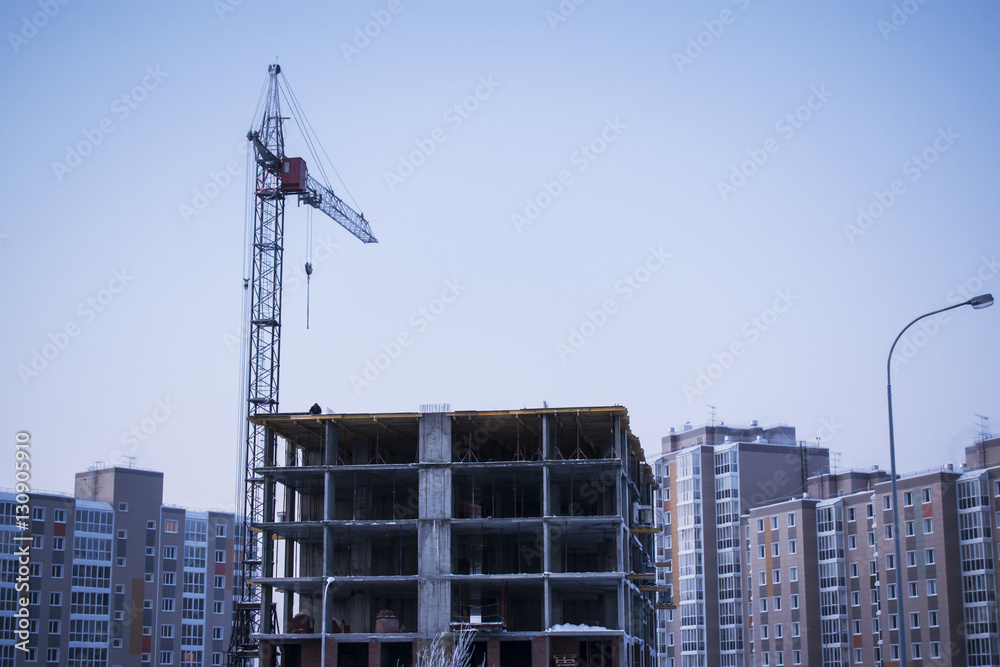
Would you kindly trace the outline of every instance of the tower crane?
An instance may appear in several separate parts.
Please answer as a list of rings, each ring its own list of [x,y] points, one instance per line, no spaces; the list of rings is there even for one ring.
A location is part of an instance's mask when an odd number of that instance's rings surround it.
[[[311,175],[303,158],[285,156],[283,123],[291,117],[281,116],[281,99],[286,99],[323,178],[322,164],[314,149],[311,130],[278,64],[269,65],[262,99],[263,107],[258,126],[247,133],[256,163],[254,186],[252,229],[248,228],[247,260],[251,274],[244,277],[244,330],[247,373],[245,377],[245,403],[241,404],[240,448],[244,464],[239,474],[242,487],[242,539],[241,554],[243,574],[234,608],[234,622],[229,651],[229,665],[251,667],[259,657],[258,641],[253,636],[271,627],[271,600],[262,598],[260,588],[251,582],[257,577],[271,575],[262,571],[264,542],[272,537],[254,527],[264,520],[266,486],[256,471],[265,465],[265,428],[249,422],[248,417],[278,412],[284,213],[286,198],[297,195],[299,204],[306,204],[323,212],[364,243],[377,243],[367,219],[338,197],[330,186]],[[307,277],[312,271],[311,263],[306,263]]]

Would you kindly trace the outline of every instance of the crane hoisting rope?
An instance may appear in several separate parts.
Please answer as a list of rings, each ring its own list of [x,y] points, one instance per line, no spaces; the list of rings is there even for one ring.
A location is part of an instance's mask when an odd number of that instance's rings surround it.
[[[308,207],[307,212],[306,237],[307,255],[307,259],[305,263],[305,270],[307,281],[306,318],[306,329],[309,329],[310,281],[313,270],[312,259],[313,235],[313,207]]]

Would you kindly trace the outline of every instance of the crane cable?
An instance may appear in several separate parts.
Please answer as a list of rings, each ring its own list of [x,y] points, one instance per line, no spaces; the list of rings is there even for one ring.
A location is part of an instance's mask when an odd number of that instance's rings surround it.
[[[313,207],[309,206],[307,210],[306,237],[306,247],[307,259],[305,263],[305,269],[307,285],[306,312],[306,329],[309,329],[310,282],[313,269],[312,261],[313,239]]]
[[[314,144],[318,145],[327,161],[354,205],[355,210],[360,210],[359,206],[325,150],[318,140],[314,141],[315,133],[307,117],[302,110],[283,72],[280,75],[284,83],[283,91],[287,101],[293,112],[292,116],[296,123],[308,147],[310,154],[314,159],[318,169],[324,180],[325,184],[329,186],[329,181],[322,163],[316,150]]]

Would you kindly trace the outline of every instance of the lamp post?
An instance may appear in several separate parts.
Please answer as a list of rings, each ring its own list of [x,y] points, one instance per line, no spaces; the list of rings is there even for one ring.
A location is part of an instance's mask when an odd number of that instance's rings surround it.
[[[902,560],[896,465],[895,455],[891,384],[891,365],[892,355],[896,345],[905,332],[915,323],[925,318],[962,306],[969,305],[976,309],[984,308],[993,304],[994,300],[991,294],[984,294],[972,298],[967,301],[927,313],[916,318],[906,325],[893,342],[887,361],[887,390],[892,503],[894,544],[895,548],[896,596],[899,625],[900,649],[900,667],[908,667],[908,652],[906,626],[908,619],[905,614],[904,601],[907,592],[901,587],[906,583],[900,573],[906,571]],[[881,659],[885,663],[885,655]]]
[[[327,576],[324,583],[322,599],[322,607],[321,652],[321,667],[326,667],[326,645],[327,623],[327,594],[329,585],[335,581],[335,577]]]

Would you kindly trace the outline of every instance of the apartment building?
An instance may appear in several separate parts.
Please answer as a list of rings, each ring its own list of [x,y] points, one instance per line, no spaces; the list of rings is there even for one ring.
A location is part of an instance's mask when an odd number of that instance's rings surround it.
[[[267,429],[266,465],[259,471],[264,481],[265,517],[256,526],[264,533],[261,586],[261,665],[317,665],[323,652],[328,664],[340,667],[413,665],[419,648],[440,633],[467,627],[477,630],[473,664],[485,658],[487,666],[522,665],[653,666],[654,654],[654,606],[659,592],[654,567],[652,493],[656,483],[623,406],[453,412],[446,406],[429,406],[416,413],[370,414],[279,414],[251,418]]]
[[[802,493],[810,474],[829,469],[829,453],[825,448],[797,443],[793,426],[759,427],[755,421],[747,427],[712,425],[673,431],[662,439],[662,453],[655,463],[655,472],[659,485],[653,492],[662,530],[657,539],[656,554],[659,582],[668,592],[657,611],[657,654],[659,667],[737,667],[745,664],[748,647],[748,617],[744,599],[744,515],[755,507]]]
[[[92,469],[76,475],[74,495],[35,493],[30,494],[30,528],[18,526],[17,497],[11,492],[0,492],[0,602],[4,619],[0,628],[0,667],[45,664],[98,667],[161,665],[201,667],[224,664],[232,622],[232,597],[234,570],[233,514],[218,512],[197,512],[162,504],[163,473],[118,467]],[[19,537],[30,536],[28,591],[28,634],[24,651],[15,647],[22,639],[15,634],[19,592],[16,576],[22,560]]]

